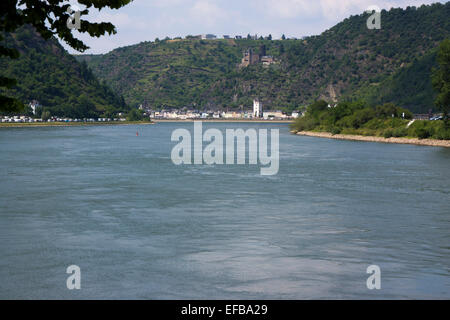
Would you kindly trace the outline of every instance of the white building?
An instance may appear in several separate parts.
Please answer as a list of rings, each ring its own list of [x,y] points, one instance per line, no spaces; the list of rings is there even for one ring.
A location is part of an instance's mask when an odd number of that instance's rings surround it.
[[[206,40],[212,40],[217,39],[217,36],[213,34],[203,34],[202,36],[201,34],[201,39]]]
[[[280,111],[272,111],[268,112],[263,112],[263,117],[265,120],[269,120],[278,119],[276,120],[286,119],[287,116]]]
[[[259,118],[262,117],[263,113],[262,103],[258,100],[257,99],[253,101],[253,115],[255,118]]]
[[[30,102],[29,105],[32,110],[33,115],[36,115],[36,111],[39,106],[40,106],[38,101],[34,100]]]

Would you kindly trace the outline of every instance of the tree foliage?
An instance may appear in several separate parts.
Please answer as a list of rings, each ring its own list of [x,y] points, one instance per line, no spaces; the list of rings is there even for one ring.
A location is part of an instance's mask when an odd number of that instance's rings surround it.
[[[83,51],[89,48],[84,43],[73,35],[73,29],[67,28],[67,22],[70,17],[68,10],[70,4],[68,0],[54,0],[50,1],[34,0],[2,0],[0,3],[0,31],[3,35],[0,34],[0,41],[4,40],[4,34],[14,32],[20,27],[26,25],[31,25],[45,39],[49,39],[53,36],[57,36],[73,48],[79,51]],[[79,33],[87,33],[93,37],[100,37],[106,33],[111,34],[117,33],[114,25],[108,22],[94,23],[81,19]],[[79,4],[85,7],[80,13],[80,16],[88,15],[90,8],[101,9],[107,7],[114,9],[121,8],[133,0],[78,0]],[[21,102],[13,98],[1,95],[0,98],[0,111],[17,111],[21,109]],[[16,60],[19,56],[17,49],[8,47],[4,45],[0,45],[0,57],[4,56]],[[12,78],[1,77],[0,86],[9,89],[15,84]]]
[[[450,39],[447,39],[441,43],[440,48],[438,54],[438,58],[439,68],[434,70],[433,75],[433,85],[436,90],[438,94],[436,98],[435,103],[440,110],[444,113],[444,117],[448,115],[450,107]]]
[[[443,121],[415,121],[411,126],[407,126],[413,116],[411,112],[403,108],[398,107],[391,103],[371,107],[360,101],[352,102],[342,102],[333,107],[329,107],[325,101],[318,101],[308,106],[305,115],[294,122],[292,126],[292,130],[297,131],[323,131],[335,134],[341,133],[374,136],[381,136],[386,138],[395,137],[416,137],[422,139],[429,138],[450,140],[450,128],[446,127]]]
[[[19,79],[15,85],[6,90],[0,87],[0,94],[7,94],[24,104],[36,99],[51,115],[55,116],[79,118],[88,118],[102,116],[111,118],[119,111],[125,112],[129,109],[122,97],[114,92],[104,83],[100,82],[85,63],[80,63],[72,56],[68,54],[56,39],[45,40],[30,26],[23,26],[4,38],[9,46],[21,52],[20,58],[16,59],[0,58],[0,69],[5,76],[10,78],[15,77]],[[3,113],[11,113],[16,112],[18,108],[3,108]],[[5,98],[13,100],[2,105],[7,106],[15,101],[10,98]]]
[[[130,110],[130,111],[127,115],[127,120],[130,121],[140,121],[144,119],[142,112],[139,110],[134,108]]]

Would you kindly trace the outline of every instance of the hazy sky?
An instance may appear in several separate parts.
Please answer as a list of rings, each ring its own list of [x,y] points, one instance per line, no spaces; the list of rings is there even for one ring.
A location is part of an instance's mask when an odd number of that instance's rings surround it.
[[[106,53],[115,48],[138,43],[144,41],[152,41],[156,38],[172,37],[210,33],[220,36],[226,35],[239,35],[256,34],[265,36],[271,33],[274,38],[279,38],[283,33],[288,37],[299,37],[321,33],[352,14],[360,14],[373,4],[383,9],[395,7],[419,6],[423,4],[429,4],[438,1],[413,0],[277,0],[135,0],[120,10],[104,10],[91,13],[87,20],[93,22],[108,21],[113,23],[118,31],[117,35],[94,38],[83,35],[79,36],[91,49],[85,53]],[[71,54],[76,51],[70,49]]]

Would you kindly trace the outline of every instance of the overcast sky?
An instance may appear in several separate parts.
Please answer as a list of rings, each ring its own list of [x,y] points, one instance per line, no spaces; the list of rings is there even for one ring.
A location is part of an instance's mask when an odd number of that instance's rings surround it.
[[[103,10],[99,12],[92,11],[87,20],[93,22],[109,21],[113,23],[118,31],[116,35],[94,38],[84,35],[78,35],[90,48],[86,53],[106,53],[118,47],[135,44],[144,41],[152,41],[156,38],[172,37],[210,33],[220,36],[227,35],[239,35],[256,34],[265,36],[271,33],[274,38],[279,38],[283,33],[288,37],[298,37],[319,34],[353,14],[360,14],[373,4],[383,9],[395,7],[419,6],[423,4],[429,4],[438,1],[414,0],[296,0],[148,0],[135,0],[119,10]],[[65,46],[72,54],[77,52]]]

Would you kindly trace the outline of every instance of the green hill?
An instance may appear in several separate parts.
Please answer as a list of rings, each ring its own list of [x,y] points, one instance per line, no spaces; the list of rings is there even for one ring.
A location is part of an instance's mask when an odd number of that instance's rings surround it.
[[[20,51],[20,59],[0,58],[0,75],[17,79],[17,86],[10,90],[3,90],[2,93],[6,95],[16,97],[26,104],[32,100],[36,100],[54,116],[85,117],[94,117],[102,115],[111,115],[116,112],[129,109],[122,97],[114,93],[107,85],[100,83],[88,68],[86,64],[78,62],[72,55],[68,54],[56,39],[45,40],[29,26],[21,27],[16,33],[6,35],[5,43],[9,47],[14,47]]]
[[[369,136],[379,136],[387,138],[394,137],[412,137],[422,139],[429,138],[443,140],[450,140],[450,128],[445,121],[425,121],[421,120],[409,123],[414,115],[409,111],[389,103],[375,107],[368,106],[360,102],[340,102],[335,107],[329,108],[327,102],[323,101],[318,101],[308,106],[305,116],[297,119],[291,125],[291,130],[298,132],[305,131],[328,132],[334,134],[345,134]]]
[[[374,83],[368,86],[364,87],[353,95],[354,98],[366,100],[371,105],[377,105],[387,103],[393,103],[407,108],[415,113],[427,113],[428,109],[433,109],[436,93],[433,89],[431,79],[432,68],[437,67],[437,59],[436,50],[432,51],[419,58],[414,60],[410,65],[401,68],[392,75],[387,77],[380,83]]]
[[[377,86],[383,91],[384,86],[391,86],[393,80],[397,87],[383,95],[377,102],[393,102],[417,112],[426,112],[432,105],[432,92],[426,78],[420,79],[416,85],[403,81],[412,73],[419,72],[428,75],[429,71],[424,69],[433,65],[434,56],[429,54],[444,39],[450,37],[450,3],[393,10],[382,12],[382,30],[368,30],[366,26],[368,14],[352,16],[319,35],[300,40],[215,40],[181,39],[147,42],[114,50],[108,54],[76,56],[80,60],[86,61],[96,75],[124,97],[126,102],[133,105],[145,103],[155,107],[165,106],[232,107],[249,106],[253,97],[262,99],[266,107],[277,109],[294,109],[318,99],[335,100],[358,96],[374,102],[372,89]],[[238,69],[244,51],[252,47],[257,53],[262,45],[266,46],[267,54],[274,56],[278,63],[269,66],[255,65]],[[417,93],[410,100],[410,92]]]

